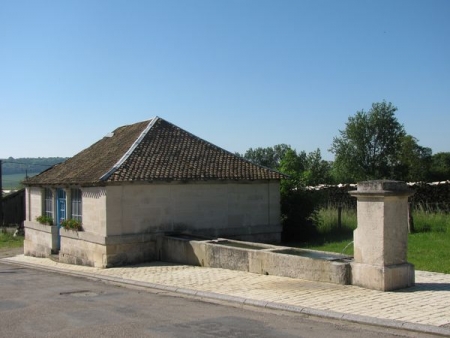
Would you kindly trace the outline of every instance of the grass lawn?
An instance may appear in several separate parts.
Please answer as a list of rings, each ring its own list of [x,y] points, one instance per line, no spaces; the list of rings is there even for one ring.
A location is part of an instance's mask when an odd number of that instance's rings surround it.
[[[353,238],[349,237],[346,239],[339,239],[335,241],[331,240],[323,242],[315,242],[305,243],[301,245],[301,247],[315,250],[326,251],[344,254],[346,255],[353,256],[353,242],[352,244]]]
[[[14,189],[18,189],[21,187],[21,183],[26,177],[26,173],[21,173],[23,174],[7,174],[2,175],[3,185],[3,189],[5,190]],[[28,173],[29,178],[30,177],[35,175],[38,173]]]
[[[423,270],[450,274],[450,232],[443,233],[429,232],[423,233],[415,233],[409,235],[408,244],[408,261],[415,265],[415,270]]]
[[[24,238],[25,237],[21,236],[13,237],[13,234],[9,233],[0,233],[0,249],[11,248],[15,248],[22,247]]]

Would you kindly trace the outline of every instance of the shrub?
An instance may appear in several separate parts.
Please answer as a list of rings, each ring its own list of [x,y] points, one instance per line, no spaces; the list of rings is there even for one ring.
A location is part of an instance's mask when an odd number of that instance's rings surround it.
[[[305,241],[315,236],[317,232],[316,228],[317,222],[316,220],[317,216],[316,205],[317,205],[316,201],[303,190],[297,190],[281,196],[281,210],[283,230],[283,242],[301,241]]]
[[[67,230],[73,230],[78,231],[82,230],[82,226],[81,222],[75,219],[66,219],[61,221],[61,227],[62,227]]]
[[[54,219],[50,217],[45,215],[41,215],[36,218],[36,221],[40,223],[41,224],[50,225],[52,226],[54,224],[53,220]]]

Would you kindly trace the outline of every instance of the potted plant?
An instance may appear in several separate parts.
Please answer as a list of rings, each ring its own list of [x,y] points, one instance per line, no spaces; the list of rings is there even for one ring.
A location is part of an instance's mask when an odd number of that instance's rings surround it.
[[[62,227],[67,230],[81,231],[82,229],[82,223],[79,221],[75,219],[65,219],[60,221],[61,227]]]
[[[53,226],[54,225],[53,218],[49,216],[43,215],[36,217],[36,221],[40,223],[40,224]]]

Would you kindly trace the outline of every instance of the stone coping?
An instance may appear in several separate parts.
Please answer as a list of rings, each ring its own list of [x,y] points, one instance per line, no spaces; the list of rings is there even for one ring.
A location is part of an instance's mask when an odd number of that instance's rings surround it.
[[[350,195],[355,197],[364,196],[374,196],[372,197],[381,196],[400,196],[398,197],[406,196],[410,196],[414,194],[414,191],[409,188],[406,183],[401,181],[387,180],[374,180],[372,181],[365,181],[358,183],[357,190],[348,192]]]
[[[24,225],[25,229],[31,229],[39,231],[53,234],[58,232],[58,226],[54,226],[43,224],[41,224],[37,222],[25,221]]]

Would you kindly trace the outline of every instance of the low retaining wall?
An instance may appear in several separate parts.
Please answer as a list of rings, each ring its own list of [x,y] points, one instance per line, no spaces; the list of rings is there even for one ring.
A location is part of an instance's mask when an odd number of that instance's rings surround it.
[[[156,242],[155,237],[149,234],[129,235],[104,237],[83,231],[77,231],[61,229],[61,248],[59,252],[59,261],[65,263],[105,268],[151,261],[157,259],[156,252]]]
[[[57,252],[59,244],[59,238],[58,234],[59,230],[57,226],[53,226],[40,224],[35,222],[25,221],[24,226],[25,230],[24,249],[24,254],[27,255],[37,257],[49,257],[53,253]]]
[[[160,260],[184,264],[243,271],[261,274],[282,276],[322,282],[327,282],[339,284],[351,284],[350,257],[342,255],[318,251],[300,249],[248,242],[235,241],[226,239],[208,240],[198,240],[185,237],[177,237],[165,236],[162,240]]]

